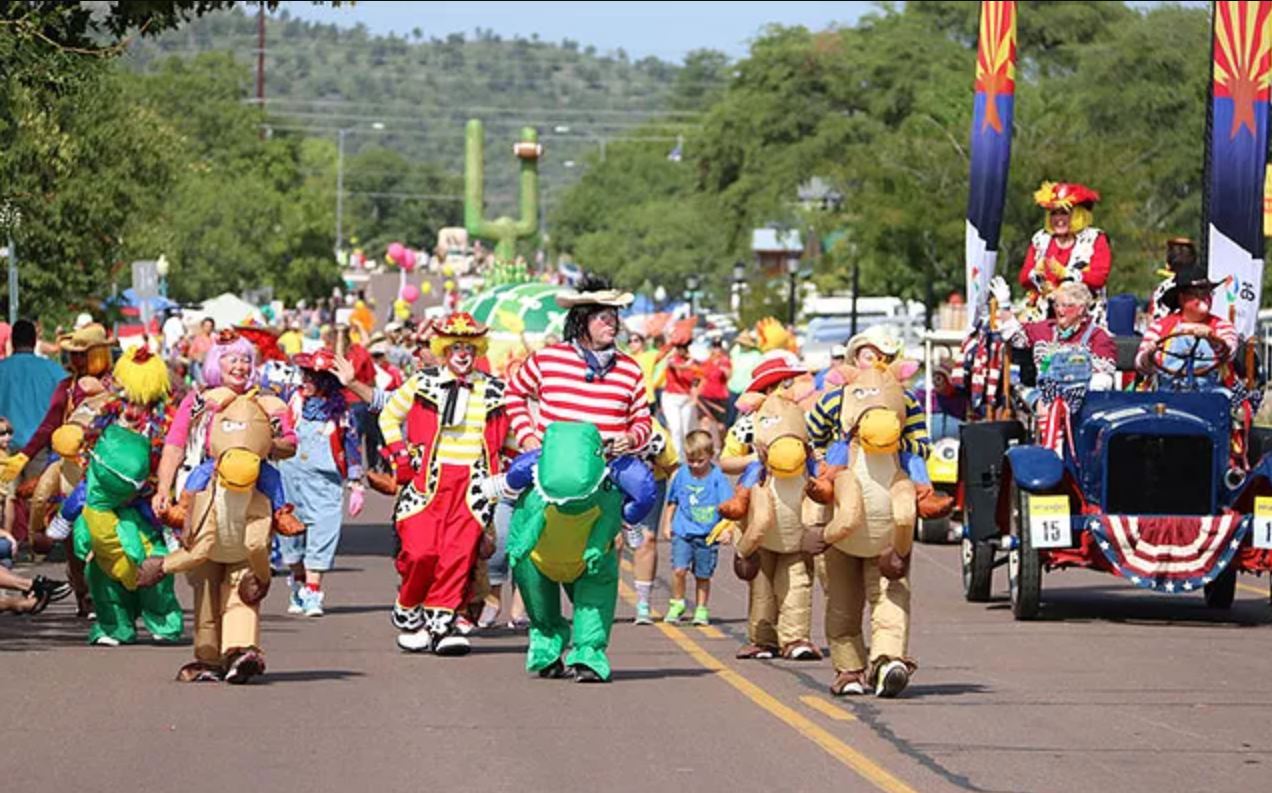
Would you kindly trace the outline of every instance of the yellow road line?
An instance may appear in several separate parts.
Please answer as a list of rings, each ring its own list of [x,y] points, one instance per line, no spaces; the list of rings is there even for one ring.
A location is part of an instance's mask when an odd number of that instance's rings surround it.
[[[820,712],[837,721],[857,721],[856,717],[850,713],[826,701],[822,697],[811,695],[800,696],[800,701],[809,707]]]
[[[1237,583],[1236,585],[1238,589],[1262,596],[1269,594],[1268,589],[1260,588],[1254,586],[1242,583]]]
[[[893,793],[918,793],[916,791],[869,758],[746,678],[727,666],[700,646],[675,625],[657,621],[656,626],[682,650],[701,665],[763,709],[811,741],[879,789]],[[620,581],[620,591],[625,601],[633,605],[636,600],[635,592],[624,582]]]
[[[696,626],[698,631],[708,638],[713,639],[723,639],[727,637],[716,627],[708,625]]]

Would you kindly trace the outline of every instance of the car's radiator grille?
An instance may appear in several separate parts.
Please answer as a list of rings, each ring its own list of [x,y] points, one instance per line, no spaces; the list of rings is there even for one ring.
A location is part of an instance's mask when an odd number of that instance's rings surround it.
[[[1211,512],[1213,477],[1211,440],[1205,436],[1158,436],[1129,433],[1115,435],[1109,442],[1107,461],[1107,489],[1104,508],[1108,514],[1154,514],[1205,515]]]

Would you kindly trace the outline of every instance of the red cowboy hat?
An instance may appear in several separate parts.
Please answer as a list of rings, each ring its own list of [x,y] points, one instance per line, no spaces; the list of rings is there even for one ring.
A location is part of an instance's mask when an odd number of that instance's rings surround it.
[[[300,368],[317,372],[328,372],[334,370],[336,363],[334,354],[326,349],[319,349],[312,353],[297,353],[293,358],[293,363]]]
[[[278,345],[278,333],[274,329],[257,325],[239,325],[233,329],[238,335],[246,339],[257,348],[262,360],[269,360],[286,361],[286,355]]]
[[[759,393],[785,380],[807,375],[807,370],[785,356],[773,356],[761,361],[753,370],[752,379],[746,391]]]

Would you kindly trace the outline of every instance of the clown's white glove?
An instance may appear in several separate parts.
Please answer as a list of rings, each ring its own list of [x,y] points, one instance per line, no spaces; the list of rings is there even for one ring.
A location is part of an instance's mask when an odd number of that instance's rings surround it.
[[[644,542],[644,531],[642,527],[638,525],[633,525],[624,521],[622,524],[622,531],[624,544],[629,548],[634,550],[640,547]]]
[[[491,501],[510,500],[518,496],[521,491],[508,487],[505,474],[496,474],[483,479],[480,484],[480,489],[483,496]]]
[[[47,526],[45,533],[51,540],[64,540],[70,536],[72,532],[73,526],[59,511],[53,517]]]
[[[1000,309],[1005,308],[1010,308],[1011,302],[1011,295],[1010,288],[1005,279],[1001,276],[994,276],[989,283],[989,293],[997,302]]]

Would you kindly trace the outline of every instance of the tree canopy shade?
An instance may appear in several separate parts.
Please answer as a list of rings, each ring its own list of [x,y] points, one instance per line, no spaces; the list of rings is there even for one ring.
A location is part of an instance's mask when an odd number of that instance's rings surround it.
[[[727,86],[705,113],[701,132],[687,136],[681,163],[665,162],[666,145],[613,147],[563,200],[553,216],[554,244],[586,266],[610,271],[635,286],[646,277],[674,288],[689,272],[706,273],[722,298],[733,261],[747,259],[750,228],[771,223],[839,238],[818,262],[814,278],[823,289],[847,288],[853,262],[861,267],[862,291],[934,301],[961,287],[977,3],[925,2],[883,7],[854,26],[815,32],[798,27],[771,27],[753,43],[749,56],[733,66]],[[1102,191],[1095,222],[1108,231],[1115,252],[1111,289],[1147,292],[1169,236],[1200,234],[1200,199],[1210,26],[1206,10],[1166,5],[1146,10],[1107,2],[1025,3],[1021,5],[1015,142],[1000,262],[1012,277],[1042,216],[1030,197],[1042,180],[1081,181]],[[797,188],[817,176],[845,198],[839,207],[799,206]],[[752,278],[753,288],[781,294],[785,283]]]

